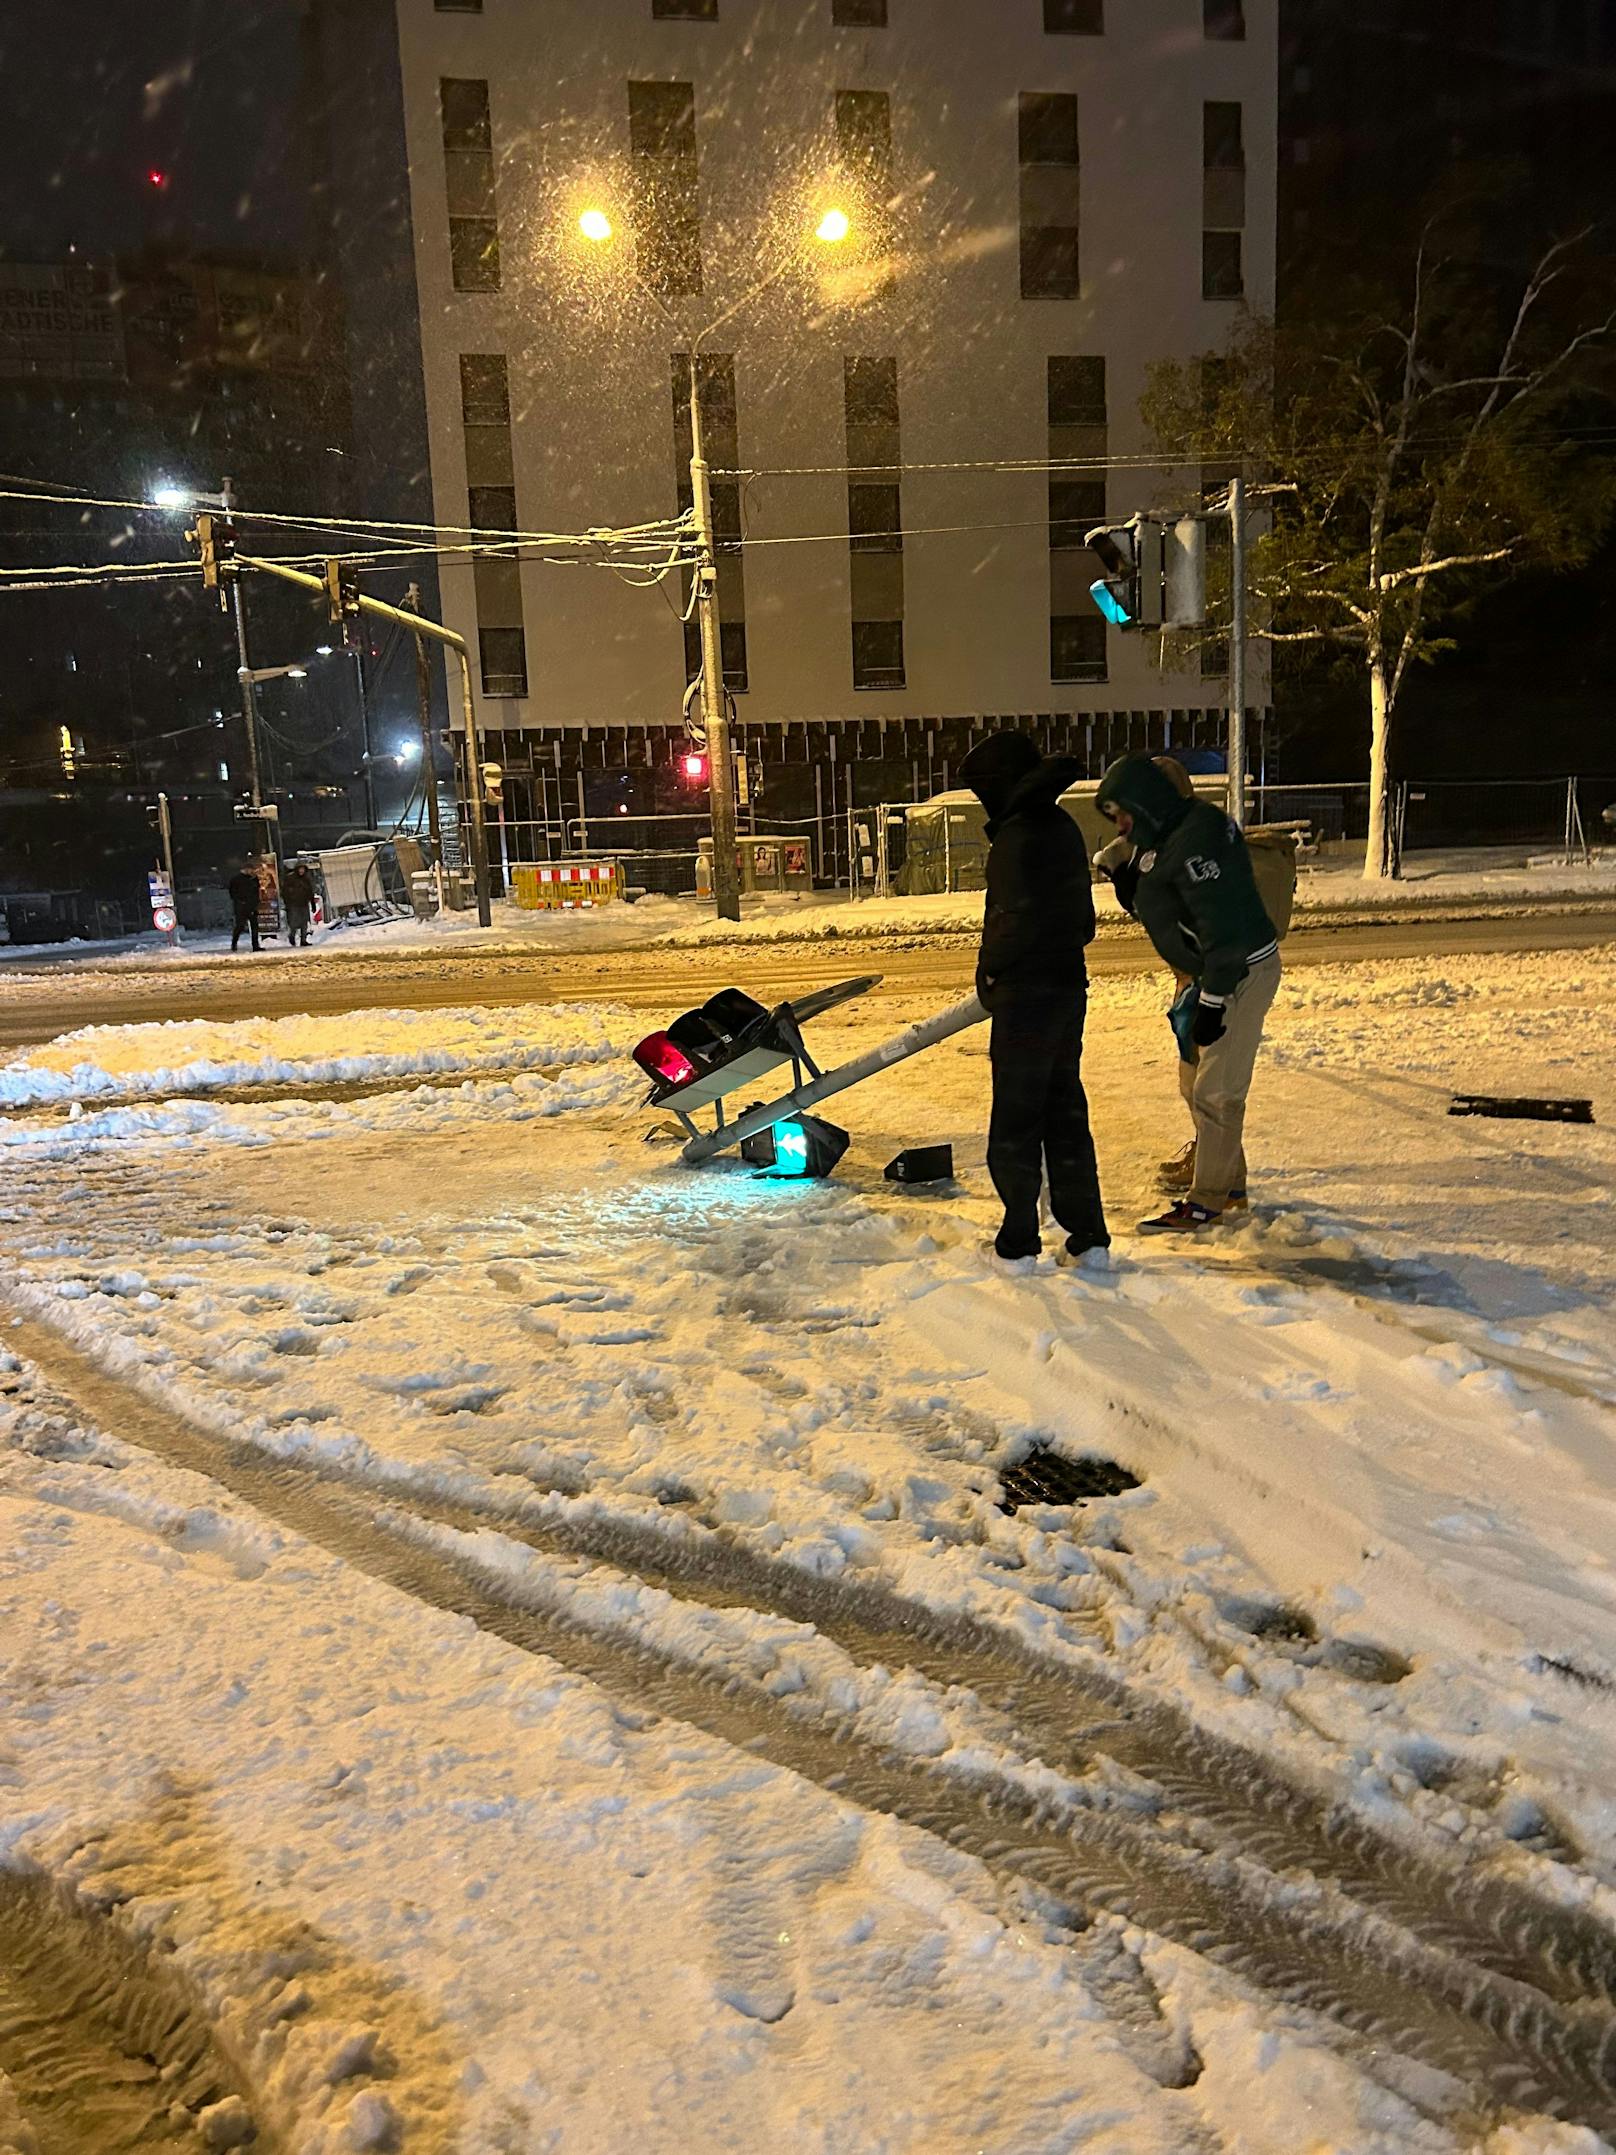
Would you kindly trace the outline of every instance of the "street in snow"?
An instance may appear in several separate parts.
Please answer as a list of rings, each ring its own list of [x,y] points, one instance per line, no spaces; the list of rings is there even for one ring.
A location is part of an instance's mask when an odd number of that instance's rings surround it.
[[[1287,981],[1273,1019],[1253,1217],[1183,1249],[1120,1239],[1111,1269],[996,1272],[981,1147],[986,1040],[968,1033],[846,1098],[854,1149],[828,1184],[682,1165],[627,1057],[645,1017],[609,1004],[90,1030],[6,1066],[5,1170],[4,1845],[14,1874],[74,1897],[51,1947],[66,1968],[104,1925],[212,2030],[197,2130],[304,2149],[736,2146],[964,2148],[1588,2150],[1614,2122],[1602,2064],[1616,1873],[1611,1330],[1610,950],[1314,968]],[[1098,981],[1086,1061],[1108,1193],[1121,1219],[1177,1124],[1156,978]],[[1463,1121],[1445,1113],[1457,1072],[1471,1085],[1592,1094],[1593,1128]],[[1008,1509],[1017,1463],[1045,1451],[1122,1469],[1112,1495]],[[828,1053],[852,1056],[927,1007],[900,997],[819,1020]],[[901,1190],[880,1168],[906,1142],[952,1141],[962,1189]]]

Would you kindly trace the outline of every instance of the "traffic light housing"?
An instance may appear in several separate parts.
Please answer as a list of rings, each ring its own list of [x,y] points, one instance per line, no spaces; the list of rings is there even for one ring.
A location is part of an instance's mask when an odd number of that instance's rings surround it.
[[[1188,516],[1178,519],[1165,534],[1165,624],[1176,629],[1204,626],[1206,618],[1206,525],[1200,517]]]
[[[824,1179],[832,1173],[849,1146],[849,1133],[824,1119],[804,1113],[787,1118],[741,1142],[741,1158],[776,1179]]]
[[[328,617],[333,626],[355,621],[361,611],[358,571],[356,567],[335,558],[325,561],[325,582]]]
[[[1120,629],[1157,628],[1163,624],[1165,608],[1164,571],[1164,537],[1161,525],[1149,518],[1136,517],[1125,527],[1099,527],[1085,534],[1085,542],[1107,573],[1090,585],[1090,593],[1103,617]]]

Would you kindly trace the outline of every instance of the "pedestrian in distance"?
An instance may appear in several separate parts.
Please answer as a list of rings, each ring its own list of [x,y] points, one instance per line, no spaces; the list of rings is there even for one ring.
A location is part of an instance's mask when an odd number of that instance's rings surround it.
[[[231,877],[227,886],[233,913],[232,952],[237,952],[243,931],[250,930],[252,952],[260,951],[259,915],[262,889],[255,856],[249,856],[240,869]]]
[[[1109,1247],[1081,1066],[1087,991],[1085,951],[1096,931],[1091,875],[1082,837],[1059,798],[1080,772],[1076,759],[1044,756],[1027,736],[1004,731],[973,747],[959,773],[983,803],[989,847],[983,929],[976,989],[991,1018],[992,1105],[987,1150],[988,1172],[1005,1211],[994,1249],[1007,1262],[1031,1259],[1041,1250],[1040,1198],[1047,1173],[1050,1209],[1066,1236],[1066,1253],[1077,1258]]]
[[[316,900],[316,893],[311,871],[305,863],[295,861],[287,869],[281,882],[281,895],[287,918],[290,946],[308,947],[310,923]]]
[[[1196,1130],[1193,1151],[1182,1164],[1188,1187],[1162,1214],[1140,1223],[1141,1234],[1195,1232],[1247,1204],[1248,1176],[1243,1140],[1246,1106],[1264,1026],[1280,980],[1279,937],[1257,887],[1249,850],[1238,827],[1217,807],[1186,793],[1150,756],[1131,755],[1113,764],[1100,781],[1096,804],[1127,843],[1126,859],[1107,846],[1098,857],[1126,910],[1141,922],[1159,955],[1183,984],[1170,1013],[1180,1052],[1180,1086]]]

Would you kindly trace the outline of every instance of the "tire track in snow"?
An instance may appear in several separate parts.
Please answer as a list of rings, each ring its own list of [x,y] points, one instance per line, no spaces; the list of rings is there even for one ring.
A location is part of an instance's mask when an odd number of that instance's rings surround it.
[[[112,1921],[35,1874],[0,1870],[0,2073],[13,2087],[25,2120],[44,2150],[153,2151],[235,2146],[248,2137],[260,2155],[272,2155],[275,2144],[244,2099],[245,2084],[217,2052],[206,2015],[172,1972],[118,1931]]]
[[[1399,2058],[1437,2067],[1474,2095],[1616,2131],[1616,2019],[1605,1984],[1612,1941],[1592,1925],[1543,1906],[1531,1913],[1560,1934],[1532,1942],[1537,1982],[1488,1964],[1500,1907],[1471,1936],[1472,1952],[1445,1942],[1455,1910],[1415,1905],[1408,1928],[1324,1876],[1269,1868],[1242,1789],[1230,1787],[1227,1843],[1206,1848],[1157,1821],[1035,1796],[1015,1774],[986,1766],[967,1777],[876,1745],[807,1700],[791,1704],[729,1667],[681,1659],[642,1638],[585,1626],[567,1612],[573,1583],[537,1563],[531,1579],[470,1542],[444,1547],[445,1506],[400,1507],[377,1490],[274,1458],[248,1444],[209,1436],[92,1362],[43,1324],[24,1318],[8,1335],[82,1419],[212,1482],[371,1577],[585,1676],[628,1705],[679,1720],[820,1785],[860,1808],[894,1817],[972,1854],[1002,1880],[1054,1894],[1062,1904],[1119,1914],[1370,2040],[1370,2066],[1397,2082]],[[890,1646],[911,1620],[913,1640],[947,1656],[947,1680],[999,1689],[1010,1711],[1051,1712],[1061,1689],[1078,1690],[1073,1672],[1018,1656],[985,1628],[894,1602],[878,1635]],[[1091,1738],[1162,1726],[1146,1702],[1087,1686],[1080,1713]],[[1256,1764],[1216,1745],[1192,1772],[1159,1758],[1162,1775],[1176,1772],[1210,1817],[1208,1770]],[[497,1523],[460,1507],[461,1522],[488,1536]],[[1448,1882],[1474,1895],[1481,1882],[1457,1876]],[[872,1633],[869,1601],[857,1611],[868,1640]],[[786,1615],[777,1581],[768,1608]]]

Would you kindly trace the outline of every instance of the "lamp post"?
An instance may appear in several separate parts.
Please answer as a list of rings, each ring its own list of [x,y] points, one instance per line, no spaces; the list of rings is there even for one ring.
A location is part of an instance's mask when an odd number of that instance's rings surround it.
[[[701,655],[699,694],[707,750],[712,850],[712,887],[716,916],[733,921],[740,919],[740,896],[736,846],[736,804],[734,760],[723,671],[721,623],[710,470],[705,454],[699,388],[699,363],[702,343],[787,274],[799,258],[790,253],[774,269],[745,290],[737,300],[691,338],[689,360],[690,477],[693,509],[695,600]],[[836,246],[847,240],[853,227],[845,210],[832,206],[821,217],[812,235],[821,245]],[[583,239],[597,246],[611,243],[616,235],[610,216],[597,206],[582,212],[577,225]],[[636,271],[634,279],[677,329],[677,320],[662,298]]]
[[[245,600],[240,575],[229,577],[233,619],[238,659],[237,671],[247,751],[251,805],[268,841],[268,851],[279,862],[278,819],[265,816],[262,792],[256,692],[257,679],[249,658]],[[161,485],[153,493],[154,504],[163,508],[215,507],[222,511],[233,548],[232,512],[237,504],[231,479],[227,475],[217,491]]]

